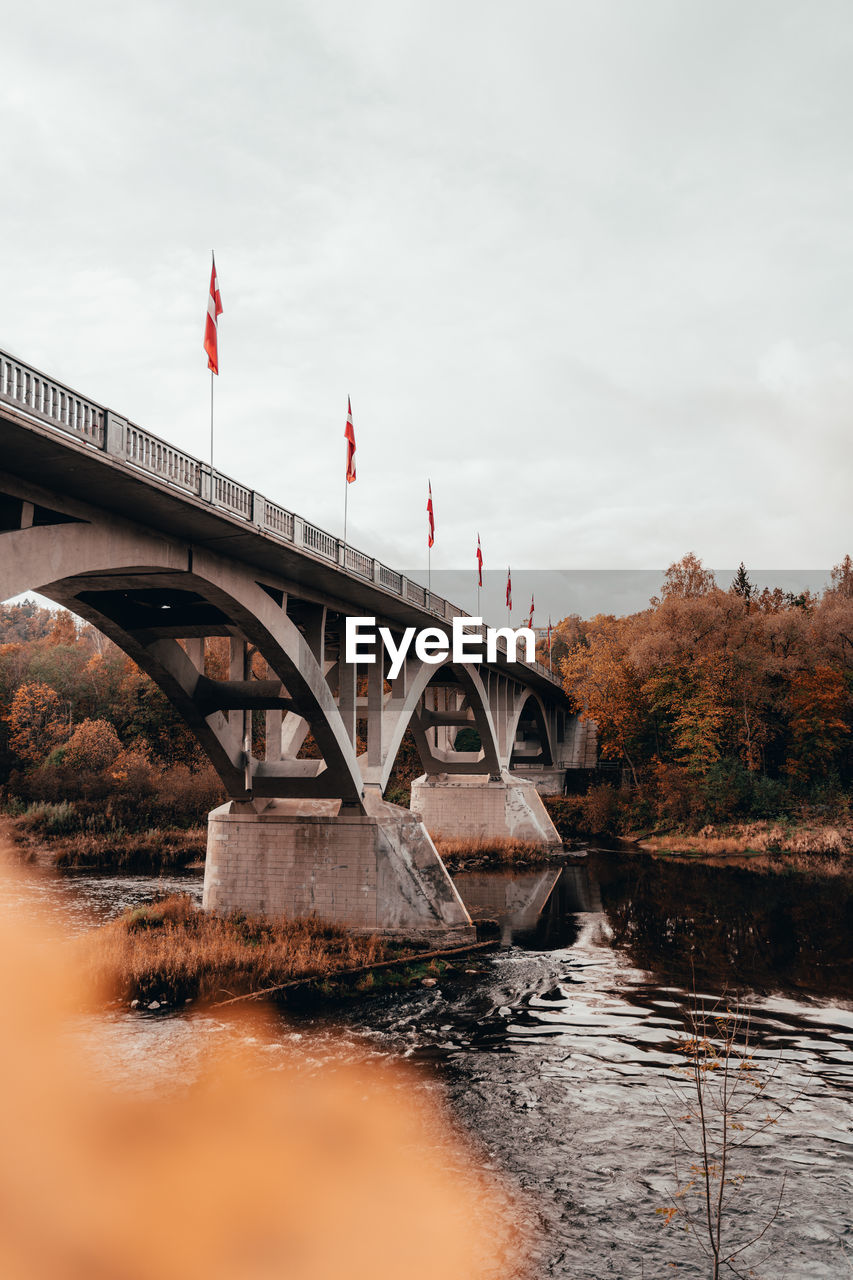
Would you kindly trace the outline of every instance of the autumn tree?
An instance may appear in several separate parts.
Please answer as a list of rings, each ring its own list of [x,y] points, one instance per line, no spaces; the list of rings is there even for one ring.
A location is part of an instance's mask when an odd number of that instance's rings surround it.
[[[38,682],[30,682],[20,686],[13,697],[8,718],[10,729],[10,747],[22,760],[32,763],[42,761],[56,745],[68,735],[69,726],[62,702],[55,690],[48,685]]]
[[[692,552],[688,552],[679,561],[672,563],[665,572],[661,595],[665,599],[670,597],[687,598],[705,595],[715,589],[716,584],[713,572],[704,568],[701,560]]]
[[[100,771],[114,763],[122,749],[122,744],[112,724],[105,720],[95,720],[87,719],[78,724],[64,746],[62,760],[63,765],[78,771]]]
[[[575,644],[561,664],[565,687],[583,709],[583,717],[596,721],[600,751],[604,757],[625,759],[631,769],[636,784],[638,780],[636,763],[642,751],[642,743],[648,732],[649,710],[634,670],[626,655],[623,628],[614,617],[600,615],[591,621],[585,643]]]
[[[841,673],[825,666],[818,666],[811,670],[800,671],[793,676],[790,683],[790,745],[785,770],[800,783],[808,783],[825,776],[828,769],[837,761],[845,743],[850,741],[851,727],[848,719],[850,698],[846,682]]]
[[[827,593],[847,599],[853,598],[853,561],[848,553],[838,565],[834,566],[831,572],[830,586]]]

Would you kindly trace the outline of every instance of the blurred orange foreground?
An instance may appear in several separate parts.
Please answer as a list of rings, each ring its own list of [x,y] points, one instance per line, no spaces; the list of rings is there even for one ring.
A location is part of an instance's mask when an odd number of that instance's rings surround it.
[[[330,1280],[378,1276],[406,1280],[513,1275],[517,1264],[509,1204],[475,1170],[421,1090],[415,1098],[401,1073],[335,1064],[310,1074],[293,1066],[273,1071],[263,1060],[263,1046],[246,1046],[245,1023],[228,1038],[231,1048],[205,1059],[199,1077],[180,1091],[139,1097],[113,1090],[91,1076],[84,1048],[73,1035],[86,992],[66,944],[50,941],[38,923],[23,923],[0,905],[0,1016],[4,1045],[0,1069],[2,1144],[0,1151],[0,1274],[7,1280],[184,1280],[200,1276],[208,1280]],[[253,1035],[267,1035],[262,1018],[252,1025]]]

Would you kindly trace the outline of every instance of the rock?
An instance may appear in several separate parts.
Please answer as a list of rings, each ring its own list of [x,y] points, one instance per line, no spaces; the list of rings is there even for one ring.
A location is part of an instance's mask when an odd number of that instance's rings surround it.
[[[435,987],[437,984],[437,979],[432,977],[426,977],[421,980],[421,985],[424,987]]]
[[[471,968],[467,968],[463,971],[469,975],[474,975],[478,973],[478,970]]]
[[[139,1003],[140,1003],[138,999],[135,999],[131,1001],[130,1008],[134,1008],[138,1007]]]
[[[148,1010],[156,1010],[160,1008],[160,1002],[156,1000],[150,1002],[147,1006]]]

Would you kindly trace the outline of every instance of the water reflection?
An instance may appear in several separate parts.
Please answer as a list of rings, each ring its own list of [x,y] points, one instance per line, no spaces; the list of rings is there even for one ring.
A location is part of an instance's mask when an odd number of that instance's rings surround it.
[[[579,915],[599,914],[603,939],[626,955],[633,965],[692,988],[695,982],[719,990],[792,990],[853,999],[853,879],[841,876],[810,880],[799,875],[765,875],[740,869],[660,862],[646,856],[590,849],[589,856],[566,865],[561,870],[464,873],[456,877],[456,885],[474,917],[497,916],[503,941],[536,951],[570,947],[577,939]]]

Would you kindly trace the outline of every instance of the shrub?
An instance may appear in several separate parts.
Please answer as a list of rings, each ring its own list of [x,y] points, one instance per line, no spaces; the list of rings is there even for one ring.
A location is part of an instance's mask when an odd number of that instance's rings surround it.
[[[28,805],[20,821],[24,829],[46,835],[66,835],[78,829],[79,819],[74,804],[67,801],[63,801],[59,803],[41,802]]]
[[[96,720],[86,719],[79,724],[63,747],[62,766],[77,771],[100,771],[106,769],[114,761],[121,751],[121,743],[112,724],[105,720]]]
[[[581,818],[583,830],[593,835],[614,833],[619,830],[621,814],[620,794],[615,787],[605,783],[591,787],[581,801]]]

